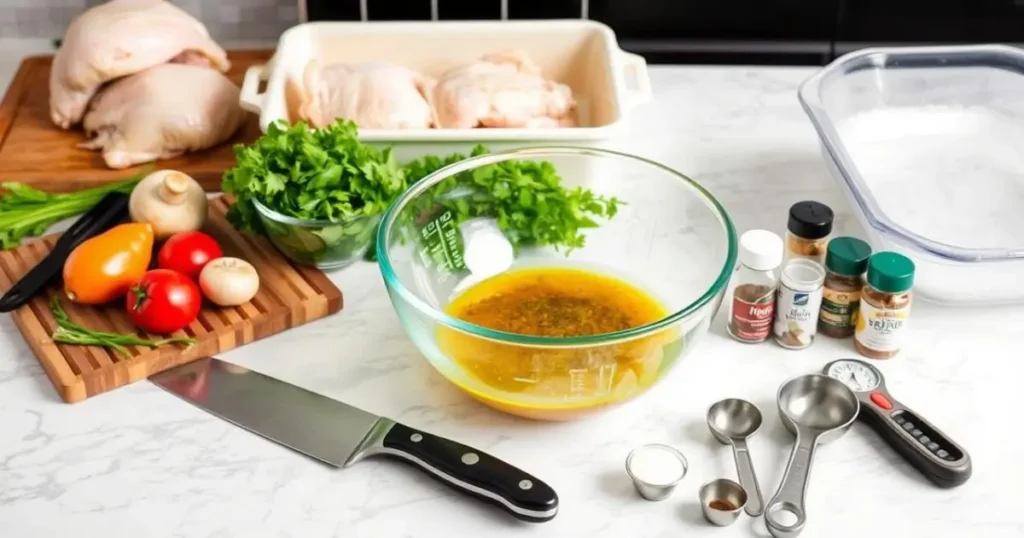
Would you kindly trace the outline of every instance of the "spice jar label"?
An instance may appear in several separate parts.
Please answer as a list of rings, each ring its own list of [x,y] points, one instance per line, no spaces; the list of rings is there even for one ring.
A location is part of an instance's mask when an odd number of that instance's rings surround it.
[[[904,332],[910,312],[909,304],[903,308],[895,309],[880,309],[865,301],[861,301],[859,311],[856,317],[856,327],[855,338],[864,347],[883,352],[894,352],[900,349]]]
[[[860,290],[854,291],[839,291],[825,287],[821,306],[820,317],[821,324],[837,329],[847,329],[853,327],[854,319],[860,300]]]
[[[822,292],[820,288],[814,291],[806,292],[796,291],[787,287],[783,284],[780,288],[777,303],[777,313],[774,325],[774,335],[779,344],[785,347],[798,349],[807,347],[812,343],[817,329],[818,314],[822,300]]]
[[[763,341],[769,336],[774,312],[774,288],[750,284],[745,284],[736,287],[733,300],[733,317],[731,321],[733,325],[733,334],[738,338],[751,341]]]

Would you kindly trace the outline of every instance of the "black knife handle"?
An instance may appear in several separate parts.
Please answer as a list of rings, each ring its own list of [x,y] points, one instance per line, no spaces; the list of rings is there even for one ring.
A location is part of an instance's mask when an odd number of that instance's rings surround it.
[[[453,441],[395,423],[383,439],[384,454],[397,457],[417,466],[445,484],[498,506],[520,520],[532,522],[545,522],[554,518],[558,509],[558,498],[556,492],[548,485],[535,477],[488,454]]]
[[[75,222],[62,234],[49,254],[26,274],[9,290],[0,299],[0,312],[10,312],[23,305],[52,282],[60,273],[67,258],[73,249],[86,240],[105,231],[128,216],[129,194],[112,192],[107,194],[95,205]]]

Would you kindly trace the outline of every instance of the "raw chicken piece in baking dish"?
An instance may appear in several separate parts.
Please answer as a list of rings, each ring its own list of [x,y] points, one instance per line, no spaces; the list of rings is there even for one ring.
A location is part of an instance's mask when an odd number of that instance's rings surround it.
[[[434,116],[427,99],[434,82],[414,71],[402,66],[380,62],[322,65],[318,60],[311,60],[303,71],[301,78],[289,78],[286,89],[290,115],[293,121],[305,120],[314,127],[322,127],[333,123],[338,118],[353,120],[360,129],[426,129],[435,125]]]
[[[49,81],[51,119],[58,126],[67,129],[81,120],[89,102],[102,84],[168,62],[205,64],[226,72],[230,65],[225,51],[211,39],[204,25],[181,9],[163,0],[113,0],[87,10],[72,21],[54,58]]]
[[[84,130],[95,138],[79,147],[102,150],[107,167],[118,169],[159,159],[175,157],[185,152],[208,148],[225,141],[239,128],[245,116],[239,105],[239,89],[221,73],[207,67],[172,63],[160,65],[111,83],[94,98],[83,120]]]
[[[574,116],[576,105],[571,89],[566,85],[546,79],[541,75],[540,70],[523,51],[506,51],[483,56],[479,61],[450,70],[439,78],[433,94],[433,103],[440,128],[541,128],[570,127],[575,125]]]

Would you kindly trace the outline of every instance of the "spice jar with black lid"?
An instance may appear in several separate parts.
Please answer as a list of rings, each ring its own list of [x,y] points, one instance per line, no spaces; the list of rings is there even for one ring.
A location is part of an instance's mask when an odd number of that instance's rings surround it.
[[[759,343],[765,341],[771,333],[778,282],[776,271],[781,263],[783,255],[783,241],[778,235],[766,230],[749,230],[740,237],[739,262],[733,281],[733,296],[729,307],[728,331],[736,340],[746,343]]]
[[[879,252],[869,259],[867,273],[867,284],[862,290],[859,309],[856,320],[855,343],[858,352],[867,358],[884,359],[893,357],[899,353],[906,330],[911,308],[915,266],[909,258],[894,252]]]
[[[807,258],[823,265],[829,238],[832,232],[834,216],[832,209],[826,205],[815,201],[801,201],[791,206],[787,224],[785,261],[795,258]]]
[[[818,332],[833,338],[846,338],[854,335],[854,323],[862,289],[866,284],[865,274],[872,249],[865,241],[852,237],[836,237],[829,242],[825,259],[826,277],[824,284],[824,293],[818,321]]]

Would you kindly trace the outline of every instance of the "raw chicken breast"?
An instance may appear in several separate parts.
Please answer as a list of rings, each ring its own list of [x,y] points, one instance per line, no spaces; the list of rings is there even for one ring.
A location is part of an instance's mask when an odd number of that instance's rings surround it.
[[[207,67],[172,63],[159,65],[111,83],[94,98],[83,120],[84,128],[94,139],[79,146],[88,149],[101,149],[107,166],[118,169],[158,159],[175,157],[185,152],[208,148],[225,141],[240,127],[245,115],[239,105],[239,89],[221,73]]]
[[[229,64],[225,51],[214,42],[203,25],[184,11],[164,0],[113,0],[83,12],[70,25],[54,58],[50,78],[50,109],[52,122],[65,129],[80,121],[89,101],[103,83],[167,62],[209,64],[222,71],[227,71]]]
[[[433,103],[440,128],[535,128],[570,127],[574,125],[575,101],[568,86],[543,78],[539,69],[524,52],[510,51],[485,55],[480,61],[450,70],[439,79],[433,94]]]
[[[373,62],[354,64],[337,64],[322,66],[315,59],[307,64],[301,80],[289,79],[286,92],[290,115],[293,121],[305,120],[314,127],[322,127],[333,123],[338,118],[353,120],[360,129],[427,129],[436,123],[427,97],[435,82],[407,68],[387,63]]]

